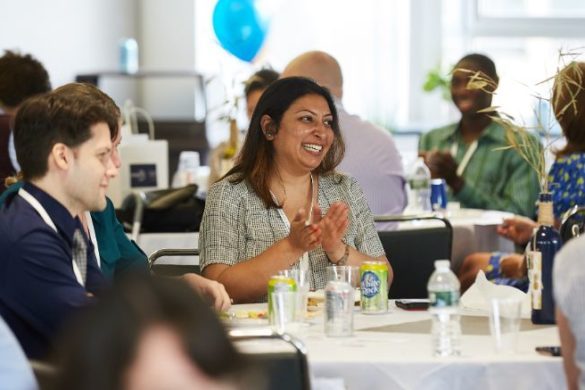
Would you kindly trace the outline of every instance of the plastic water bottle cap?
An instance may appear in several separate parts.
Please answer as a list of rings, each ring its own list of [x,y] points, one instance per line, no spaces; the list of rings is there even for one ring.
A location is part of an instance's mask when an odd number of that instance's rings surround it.
[[[436,269],[446,269],[450,268],[450,260],[447,260],[444,259],[440,260],[435,260],[434,265]]]

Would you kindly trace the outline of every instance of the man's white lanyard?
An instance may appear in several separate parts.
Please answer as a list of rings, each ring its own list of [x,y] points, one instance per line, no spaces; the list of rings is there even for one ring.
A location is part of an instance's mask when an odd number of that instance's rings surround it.
[[[32,196],[32,195],[22,188],[18,190],[18,194],[34,208],[46,224],[49,226],[57,233],[58,231],[56,226],[46,211],[37,199]],[[76,279],[80,284],[85,287],[81,273],[76,262],[72,258],[72,263],[73,269]]]
[[[469,146],[466,151],[461,162],[458,166],[457,171],[456,169],[457,176],[461,176],[465,170],[470,160],[477,149],[478,145],[478,140],[474,140]],[[454,142],[451,147],[450,153],[455,159],[458,151],[458,143]]]
[[[313,178],[311,174],[310,178],[311,188],[311,202],[307,220],[305,222],[305,226],[310,225],[312,221],[314,202],[314,187]],[[308,270],[309,266],[309,257],[308,252],[304,252],[302,256],[299,259],[299,269],[304,270]],[[289,221],[282,207],[277,209],[280,217],[283,222],[290,233],[291,226]],[[271,192],[274,201],[278,204],[277,197]]]
[[[98,266],[101,270],[101,261],[100,257],[99,252],[95,230],[91,216],[91,213],[88,211],[86,211],[85,214],[86,221],[89,233],[90,239],[93,245],[94,249],[94,253]]]

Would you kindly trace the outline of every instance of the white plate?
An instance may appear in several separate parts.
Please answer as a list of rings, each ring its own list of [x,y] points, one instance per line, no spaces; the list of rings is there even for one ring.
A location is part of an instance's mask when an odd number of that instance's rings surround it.
[[[268,319],[262,318],[264,319],[254,318],[232,318],[230,319],[222,319],[222,322],[227,326],[232,328],[247,327],[266,327],[270,325]]]
[[[222,322],[230,327],[255,327],[268,326],[269,322],[266,316],[266,312],[261,310],[231,310],[227,312],[228,317],[221,316]],[[244,317],[243,314],[249,315],[250,312],[260,313],[259,312],[265,313],[265,317],[261,318],[256,318]],[[236,313],[240,315],[238,318],[236,315]]]

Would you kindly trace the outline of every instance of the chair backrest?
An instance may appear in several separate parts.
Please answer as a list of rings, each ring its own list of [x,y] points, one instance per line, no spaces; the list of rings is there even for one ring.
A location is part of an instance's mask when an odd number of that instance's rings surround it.
[[[156,264],[157,260],[166,256],[199,256],[199,250],[195,248],[191,249],[161,249],[154,252],[148,257],[149,268],[152,273],[159,276],[180,276],[189,273],[193,273],[200,274],[200,269],[199,265],[173,264]]]
[[[453,233],[451,224],[446,219],[431,215],[423,216],[376,216],[374,221],[381,222],[393,221],[400,222],[420,220],[434,220],[442,222],[443,226],[435,227],[424,227],[409,229],[389,231],[377,231],[394,273],[394,279],[389,291],[389,298],[393,299],[406,298],[427,298],[427,283],[434,269],[434,261],[438,259],[450,259]]]
[[[233,329],[228,332],[230,337],[235,343],[237,348],[248,357],[261,376],[267,381],[265,389],[292,390],[307,390],[311,389],[309,369],[306,348],[302,342],[289,334],[279,334],[269,329]],[[268,342],[275,347],[269,349],[263,348],[256,352],[255,348],[245,347],[245,342]]]
[[[564,243],[575,237],[582,235],[585,231],[585,207],[581,206],[575,206],[570,209],[563,215],[560,230],[561,237]]]

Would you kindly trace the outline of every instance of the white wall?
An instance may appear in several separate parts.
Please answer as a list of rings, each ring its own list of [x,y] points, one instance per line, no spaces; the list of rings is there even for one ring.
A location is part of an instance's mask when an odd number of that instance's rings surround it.
[[[135,35],[136,25],[135,10],[136,0],[0,0],[0,7],[2,18],[0,25],[0,49],[17,49],[24,53],[31,53],[44,64],[50,75],[54,87],[73,81],[76,74],[98,70],[117,69],[118,59],[118,43],[121,38]]]
[[[49,72],[53,88],[74,81],[76,74],[118,70],[120,40],[127,37],[135,37],[139,43],[140,69],[161,71],[176,70],[188,71],[194,69],[194,0],[0,0],[2,20],[0,24],[0,50],[13,49],[32,54],[43,63]],[[139,81],[114,77],[102,77],[99,85],[122,106],[125,99],[130,98],[138,105],[144,106],[154,118],[192,118],[194,110],[194,81],[183,78],[161,78]],[[136,94],[141,88],[143,93],[142,97]]]
[[[193,71],[195,67],[195,7],[194,0],[141,0],[139,14],[140,20],[139,33],[140,37],[139,42],[141,53],[141,67],[148,70],[167,71]],[[183,77],[163,78],[151,78],[144,80],[142,85],[143,93],[142,105],[154,118],[171,118],[192,119],[194,114],[196,80]]]

